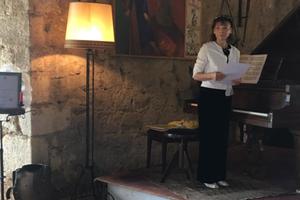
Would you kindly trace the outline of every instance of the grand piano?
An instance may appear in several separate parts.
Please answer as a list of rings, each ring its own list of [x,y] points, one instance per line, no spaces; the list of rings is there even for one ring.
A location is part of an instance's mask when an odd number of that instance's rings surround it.
[[[242,124],[259,127],[274,129],[280,128],[287,138],[290,133],[293,139],[293,146],[296,154],[297,180],[298,187],[300,187],[300,6],[294,8],[271,33],[252,51],[252,54],[268,54],[266,62],[259,81],[257,85],[242,84],[234,88],[232,119]]]
[[[279,128],[300,129],[300,6],[289,13],[289,14],[252,52],[252,54],[269,54],[259,81],[257,85],[242,84],[234,89],[235,93],[233,100],[233,118],[246,123],[247,124],[270,128]]]
[[[288,130],[284,133],[292,135],[296,155],[297,175],[297,183],[300,188],[300,5],[290,12],[274,30],[252,51],[252,54],[268,54],[268,56],[258,84],[242,84],[234,88],[232,119],[240,124],[247,125],[272,129],[282,128],[282,130]],[[186,109],[191,111],[191,107],[195,106],[197,102],[187,101]]]

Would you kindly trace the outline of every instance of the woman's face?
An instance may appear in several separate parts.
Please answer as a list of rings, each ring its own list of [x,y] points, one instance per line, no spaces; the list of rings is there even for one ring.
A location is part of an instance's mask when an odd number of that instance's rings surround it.
[[[232,29],[230,23],[228,22],[223,23],[219,22],[217,22],[213,30],[213,32],[217,40],[227,40],[231,33],[232,33]]]

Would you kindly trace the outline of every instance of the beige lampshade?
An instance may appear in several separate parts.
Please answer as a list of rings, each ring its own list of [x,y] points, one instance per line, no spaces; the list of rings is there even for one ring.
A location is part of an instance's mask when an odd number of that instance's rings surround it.
[[[114,34],[113,17],[112,8],[111,4],[100,3],[92,2],[71,2],[69,8],[67,27],[65,41],[65,48],[99,48],[112,47],[115,41]]]

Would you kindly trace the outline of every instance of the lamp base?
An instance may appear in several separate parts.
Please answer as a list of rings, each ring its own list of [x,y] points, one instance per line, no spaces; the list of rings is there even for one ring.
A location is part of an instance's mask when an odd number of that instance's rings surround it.
[[[72,196],[71,195],[71,200],[77,200],[89,198],[90,199],[96,199],[95,187],[94,182],[94,171],[93,167],[84,167],[86,168],[82,168],[78,179],[76,182],[76,183]]]

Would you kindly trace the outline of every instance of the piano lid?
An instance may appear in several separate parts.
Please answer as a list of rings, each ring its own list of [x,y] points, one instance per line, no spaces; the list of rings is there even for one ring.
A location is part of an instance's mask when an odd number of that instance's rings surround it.
[[[299,83],[300,81],[300,21],[300,4],[298,4],[296,8],[291,11],[279,24],[252,52],[252,54],[269,54],[261,76],[260,80],[269,80],[282,82],[293,83]]]

